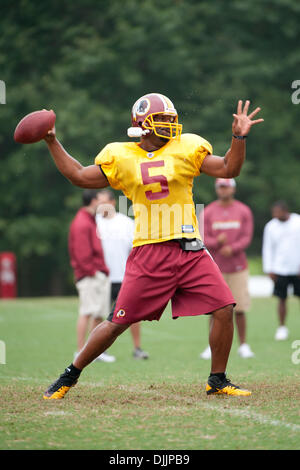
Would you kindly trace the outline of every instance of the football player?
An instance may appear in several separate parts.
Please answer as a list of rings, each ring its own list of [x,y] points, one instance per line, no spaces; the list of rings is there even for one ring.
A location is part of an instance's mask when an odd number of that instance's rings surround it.
[[[263,119],[254,119],[259,112],[260,107],[249,113],[249,101],[239,101],[236,112],[233,116],[231,145],[224,157],[215,156],[210,143],[199,135],[182,133],[182,125],[178,121],[178,114],[171,100],[160,93],[150,93],[138,99],[132,109],[132,125],[128,130],[128,135],[140,141],[107,144],[96,157],[93,165],[85,167],[67,153],[56,137],[55,128],[50,131],[45,139],[58,170],[73,184],[82,188],[103,188],[108,186],[121,191],[133,202],[135,221],[135,236],[132,250],[127,262],[124,280],[113,311],[106,321],[93,330],[85,346],[74,361],[44,393],[44,399],[61,399],[77,381],[82,370],[104,351],[133,323],[143,320],[159,320],[167,305],[171,299],[173,318],[191,315],[211,314],[213,319],[209,340],[212,353],[210,374],[206,386],[206,393],[245,396],[252,393],[233,384],[226,376],[226,368],[233,338],[233,308],[235,301],[217,266],[204,246],[199,233],[192,194],[193,178],[201,173],[217,178],[231,178],[239,175],[245,158],[246,150],[246,139],[253,125],[261,123]]]

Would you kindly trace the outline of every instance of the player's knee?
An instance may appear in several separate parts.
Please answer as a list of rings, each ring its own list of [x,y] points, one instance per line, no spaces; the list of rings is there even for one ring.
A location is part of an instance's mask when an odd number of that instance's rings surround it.
[[[228,305],[214,312],[213,313],[213,318],[221,321],[224,322],[232,323],[233,319],[233,305]]]
[[[130,325],[124,324],[118,324],[107,320],[106,322],[107,326],[110,330],[111,335],[115,337],[117,337],[125,331]]]

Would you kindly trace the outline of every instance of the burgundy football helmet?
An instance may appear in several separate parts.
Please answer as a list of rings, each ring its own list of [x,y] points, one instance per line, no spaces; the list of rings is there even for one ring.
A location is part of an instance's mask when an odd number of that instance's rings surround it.
[[[172,139],[180,136],[182,131],[182,124],[178,124],[178,114],[173,104],[170,99],[163,95],[158,93],[152,93],[145,95],[138,99],[133,106],[131,115],[132,127],[128,129],[128,137],[140,137],[148,133],[153,132],[160,137]],[[172,116],[173,118],[172,122],[165,121],[159,119],[159,115],[163,115]],[[167,133],[163,131],[167,129]]]

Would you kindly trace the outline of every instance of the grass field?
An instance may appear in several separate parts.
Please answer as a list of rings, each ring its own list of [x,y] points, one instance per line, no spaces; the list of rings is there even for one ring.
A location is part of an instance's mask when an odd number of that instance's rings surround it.
[[[299,413],[300,383],[300,365],[292,361],[293,342],[300,339],[300,312],[298,300],[289,298],[288,324],[291,338],[281,343],[273,340],[277,324],[275,298],[252,299],[252,308],[248,315],[248,340],[256,355],[253,359],[240,359],[237,354],[237,339],[235,335],[227,372],[233,382],[251,389],[253,394],[248,398],[207,397],[204,390],[211,363],[199,359],[199,354],[207,345],[208,318],[200,317],[171,320],[169,311],[165,312],[160,322],[144,323],[142,329],[143,346],[150,354],[149,361],[137,361],[132,358],[132,344],[129,331],[125,332],[109,350],[118,359],[114,364],[94,363],[84,370],[77,386],[61,402],[42,400],[42,393],[72,360],[76,342],[77,298],[44,298],[4,301],[0,302],[0,338],[6,345],[6,364],[0,364],[0,450],[74,449],[189,450],[254,449],[263,450],[284,449],[295,450],[300,448],[300,418]]]

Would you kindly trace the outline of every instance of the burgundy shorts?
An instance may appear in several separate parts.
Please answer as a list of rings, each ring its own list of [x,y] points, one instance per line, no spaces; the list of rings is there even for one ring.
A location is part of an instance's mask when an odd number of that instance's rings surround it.
[[[129,324],[145,320],[159,320],[169,301],[171,300],[173,318],[206,314],[230,304],[235,305],[235,300],[218,267],[206,250],[196,251],[183,251],[178,243],[170,241],[145,245],[133,248],[128,258],[123,282],[113,311],[109,318],[112,322],[122,324]]]

